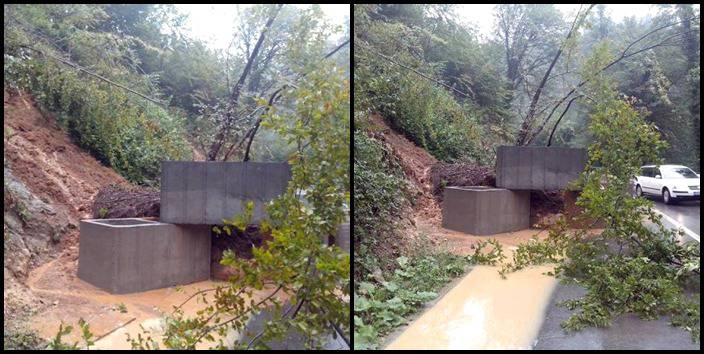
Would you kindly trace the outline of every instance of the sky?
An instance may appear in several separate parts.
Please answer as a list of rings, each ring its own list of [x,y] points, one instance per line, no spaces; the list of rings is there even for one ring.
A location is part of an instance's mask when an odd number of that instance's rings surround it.
[[[495,18],[493,12],[494,4],[463,4],[457,6],[456,11],[460,19],[466,23],[471,23],[478,27],[480,36],[488,37],[492,32]],[[657,11],[656,6],[651,4],[606,4],[606,14],[615,22],[620,22],[626,17],[631,16],[635,16],[640,19],[649,15],[655,15]],[[573,18],[580,6],[579,4],[556,4],[555,7],[567,18]]]
[[[241,5],[226,4],[179,4],[175,5],[180,11],[189,15],[189,20],[185,23],[191,30],[191,34],[198,38],[206,41],[212,49],[226,49],[232,37],[233,29],[237,15],[237,5],[242,9],[253,5],[239,4]],[[332,24],[344,24],[345,19],[349,17],[350,13],[350,4],[320,4],[321,9],[328,18]],[[311,5],[296,4],[297,7],[306,8]]]

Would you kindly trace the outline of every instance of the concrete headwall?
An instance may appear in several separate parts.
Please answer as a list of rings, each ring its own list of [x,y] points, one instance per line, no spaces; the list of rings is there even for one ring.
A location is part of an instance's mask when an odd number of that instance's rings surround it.
[[[586,149],[574,148],[544,147],[536,147],[500,146],[497,151],[496,172],[496,185],[501,188],[525,190],[551,190],[566,189],[571,181],[576,180],[585,167],[588,160]]]
[[[529,191],[520,191],[480,186],[475,187],[445,187],[442,208],[442,227],[475,235],[487,235],[513,231],[529,228],[530,200]]]
[[[339,226],[338,232],[335,238],[335,244],[342,249],[348,253],[350,252],[350,223],[344,223]]]
[[[265,216],[264,205],[285,191],[291,176],[290,166],[286,163],[224,162],[203,162],[163,161],[162,167],[160,221],[165,222],[183,224],[222,224],[222,219],[231,219],[234,215],[243,213],[246,202],[252,200],[255,204],[253,216],[255,222],[260,220]]]
[[[115,294],[138,292],[206,280],[210,278],[210,251],[211,243],[208,226],[189,226],[169,224],[141,219],[89,219],[80,221],[78,278]]]

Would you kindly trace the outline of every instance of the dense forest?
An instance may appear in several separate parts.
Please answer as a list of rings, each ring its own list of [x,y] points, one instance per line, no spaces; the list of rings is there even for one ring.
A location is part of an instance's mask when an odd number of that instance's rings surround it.
[[[402,181],[393,177],[394,161],[384,157],[384,151],[372,135],[362,133],[372,112],[379,113],[398,131],[443,162],[465,162],[476,165],[493,165],[497,145],[525,145],[585,147],[592,141],[587,129],[590,97],[582,91],[589,79],[583,71],[583,65],[594,50],[603,50],[612,59],[599,69],[617,80],[619,92],[653,123],[669,146],[662,156],[667,163],[680,163],[699,170],[699,10],[689,5],[660,5],[656,17],[640,19],[631,16],[616,24],[607,16],[603,5],[584,6],[576,16],[566,18],[552,5],[500,5],[495,8],[495,32],[489,41],[480,42],[475,29],[461,23],[453,5],[355,5],[355,53],[354,57],[355,93],[355,187],[364,193],[355,193],[356,213],[360,227],[355,232],[377,233],[389,223],[379,222],[376,228],[370,224],[379,220],[378,215],[398,216]]]
[[[355,77],[356,111],[371,110],[379,112],[411,139],[443,161],[464,160],[486,165],[492,159],[494,146],[502,144],[531,145],[586,146],[591,138],[585,132],[587,113],[580,90],[583,81],[579,69],[587,56],[599,43],[607,42],[614,59],[604,70],[618,79],[620,93],[636,100],[636,107],[649,111],[647,120],[656,124],[671,147],[665,154],[666,162],[689,165],[699,170],[699,44],[698,11],[690,5],[660,5],[656,17],[639,19],[631,16],[616,24],[605,14],[605,5],[597,5],[588,12],[586,4],[578,17],[566,17],[552,5],[527,6],[506,4],[496,7],[494,33],[490,40],[480,43],[475,29],[461,23],[452,5],[361,5],[355,7]]]
[[[281,98],[281,91],[327,57],[349,76],[349,46],[333,42],[330,35],[335,34],[344,39],[348,26],[334,26],[321,20],[322,12],[317,6],[303,11],[295,7],[258,6],[243,8],[232,30],[230,46],[224,50],[211,49],[203,40],[190,36],[184,27],[186,16],[171,5],[4,5],[4,66],[5,88],[29,90],[45,109],[55,115],[82,147],[135,183],[155,184],[161,158],[179,159],[204,158],[211,161],[232,161],[246,158],[258,161],[283,161],[293,149],[271,131],[258,132],[257,121],[264,112],[263,104],[277,102],[285,109],[292,110],[291,102]]]

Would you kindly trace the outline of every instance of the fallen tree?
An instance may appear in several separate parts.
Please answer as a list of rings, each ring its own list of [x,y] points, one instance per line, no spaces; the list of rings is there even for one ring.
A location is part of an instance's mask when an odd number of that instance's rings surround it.
[[[667,144],[661,140],[654,126],[646,123],[630,102],[619,98],[613,84],[601,68],[612,60],[603,45],[587,63],[583,71],[590,79],[585,89],[593,97],[590,130],[595,140],[589,148],[589,162],[579,181],[583,191],[575,203],[584,209],[577,219],[600,221],[604,222],[604,229],[594,236],[588,226],[572,231],[564,217],[551,229],[547,238],[520,245],[513,258],[513,262],[503,265],[502,274],[520,269],[532,264],[555,263],[555,269],[551,274],[565,281],[572,281],[585,287],[588,293],[582,298],[569,300],[559,304],[577,312],[561,325],[567,330],[578,330],[588,326],[604,327],[609,326],[614,317],[626,313],[636,313],[640,318],[650,320],[669,315],[672,324],[691,332],[693,341],[698,341],[700,332],[699,275],[699,243],[680,244],[681,232],[666,228],[652,208],[652,201],[642,198],[632,198],[626,191],[631,178],[643,164],[660,161],[658,157]]]

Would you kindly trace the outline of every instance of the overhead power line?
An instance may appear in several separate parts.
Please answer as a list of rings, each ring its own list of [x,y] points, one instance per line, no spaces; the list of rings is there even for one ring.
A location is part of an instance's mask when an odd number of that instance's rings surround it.
[[[370,48],[370,47],[360,43],[355,43],[355,45],[366,50],[371,53],[376,55],[392,63],[405,69],[409,70],[422,77],[426,79],[449,89],[467,98],[471,98],[470,96],[454,87],[448,85],[420,72],[413,68],[407,66],[396,61],[385,55]],[[467,88],[473,96],[474,93],[468,86]]]

